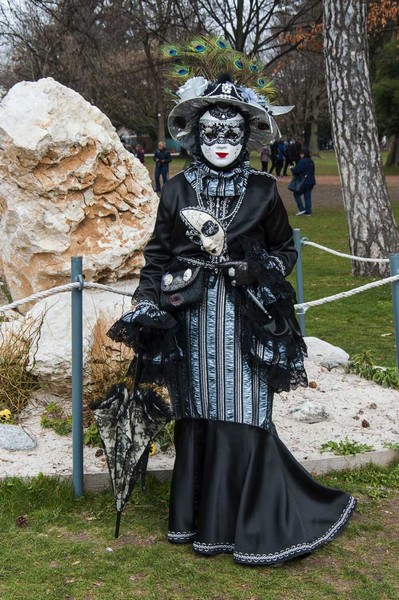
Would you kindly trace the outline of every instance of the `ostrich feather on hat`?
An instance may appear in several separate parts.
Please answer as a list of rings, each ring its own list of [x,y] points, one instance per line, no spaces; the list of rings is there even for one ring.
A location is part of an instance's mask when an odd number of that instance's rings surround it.
[[[195,131],[200,112],[205,108],[213,104],[227,104],[235,106],[249,120],[250,132],[248,143],[248,149],[256,149],[268,140],[280,135],[274,116],[284,114],[292,110],[293,106],[282,107],[271,104],[275,91],[273,82],[268,80],[264,70],[264,65],[254,57],[248,57],[233,49],[222,37],[212,38],[199,36],[180,46],[165,45],[161,48],[166,63],[171,62],[171,68],[167,76],[168,80],[175,87],[176,83],[180,84],[175,93],[178,99],[168,118],[168,126],[173,139],[189,151],[194,151],[196,146]]]

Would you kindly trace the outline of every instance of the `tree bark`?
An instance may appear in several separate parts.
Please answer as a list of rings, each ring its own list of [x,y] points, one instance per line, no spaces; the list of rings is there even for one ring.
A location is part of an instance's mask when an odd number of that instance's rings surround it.
[[[311,110],[309,118],[310,130],[310,134],[309,145],[308,149],[313,156],[319,156],[318,134],[318,130],[319,108],[321,95],[315,90],[312,95]]]
[[[343,200],[348,222],[350,250],[351,254],[362,257],[387,258],[389,254],[399,251],[399,234],[390,202],[382,166],[375,115],[371,92],[368,58],[367,25],[367,0],[323,0],[325,66],[329,104],[333,127],[333,135],[343,194]],[[353,275],[387,275],[389,270],[386,264],[352,261],[352,271]]]
[[[392,136],[389,141],[389,145],[388,154],[386,162],[386,166],[389,167],[395,166],[395,167],[399,166],[399,134],[395,134],[397,135]]]

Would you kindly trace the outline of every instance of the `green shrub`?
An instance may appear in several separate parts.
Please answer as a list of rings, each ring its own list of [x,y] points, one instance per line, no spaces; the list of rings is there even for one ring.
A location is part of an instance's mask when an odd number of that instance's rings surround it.
[[[62,435],[68,435],[72,430],[72,416],[66,416],[63,409],[55,402],[50,402],[45,408],[45,414],[41,418],[41,423],[42,427],[54,430],[57,434]]]
[[[320,453],[328,452],[332,452],[336,455],[352,455],[361,454],[375,450],[372,446],[365,444],[361,444],[354,441],[350,441],[347,436],[344,441],[335,442],[333,441],[329,441],[321,445]]]
[[[374,359],[372,353],[369,351],[363,351],[362,353],[356,354],[352,357],[349,363],[349,371],[365,378],[385,387],[399,389],[399,376],[396,367],[387,367],[387,368],[374,365]]]
[[[41,322],[29,322],[23,324],[19,329],[8,331],[0,337],[0,410],[9,409],[13,416],[18,415],[29,402],[33,393],[39,389],[38,379],[32,373],[28,368],[29,362],[29,353],[31,346],[35,343],[40,330]]]

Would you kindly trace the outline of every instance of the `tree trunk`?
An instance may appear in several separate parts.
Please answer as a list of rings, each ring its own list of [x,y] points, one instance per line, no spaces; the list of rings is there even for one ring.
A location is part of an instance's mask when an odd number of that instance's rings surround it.
[[[320,95],[314,94],[312,101],[311,108],[311,112],[309,120],[310,126],[310,136],[308,149],[313,156],[319,156],[318,137],[318,125],[319,113]]]
[[[388,154],[386,161],[386,166],[389,167],[395,166],[395,167],[399,166],[399,134],[391,137],[389,141],[389,145]]]
[[[158,141],[165,141],[166,134],[165,127],[165,122],[163,110],[163,109],[160,102],[159,104],[158,113],[157,115],[158,119]]]
[[[312,156],[319,156],[318,139],[318,124],[316,119],[312,118],[310,124],[310,131],[309,148],[308,148]]]
[[[336,151],[349,232],[350,252],[357,257],[387,258],[390,253],[399,252],[399,234],[390,203],[382,166],[369,74],[367,31],[367,0],[323,0],[324,34],[324,44],[328,98],[333,127],[334,146]],[[352,271],[353,275],[387,275],[389,270],[387,264],[352,261]]]

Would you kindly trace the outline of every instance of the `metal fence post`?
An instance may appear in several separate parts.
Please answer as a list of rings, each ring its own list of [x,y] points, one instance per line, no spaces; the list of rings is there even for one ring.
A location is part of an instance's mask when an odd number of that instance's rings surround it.
[[[303,275],[302,266],[302,251],[301,234],[300,229],[294,229],[293,232],[294,242],[298,257],[296,265],[296,276],[297,298],[299,304],[304,303]],[[301,308],[298,311],[298,320],[300,327],[302,335],[304,336],[306,335],[305,314],[305,310]]]
[[[399,374],[399,280],[392,283],[392,290],[393,312],[394,318],[395,338],[396,348],[397,368]],[[390,270],[391,276],[398,275],[399,273],[399,253],[389,255],[390,266]]]
[[[71,257],[71,279],[72,283],[79,282],[80,286],[72,289],[71,305],[72,317],[72,416],[73,465],[73,483],[75,496],[83,496],[84,491],[83,486],[83,329],[83,290],[82,257]]]

